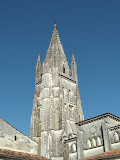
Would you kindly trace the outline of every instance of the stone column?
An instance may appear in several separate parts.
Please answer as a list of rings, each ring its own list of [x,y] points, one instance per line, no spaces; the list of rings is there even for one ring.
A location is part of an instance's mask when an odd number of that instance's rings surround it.
[[[103,139],[103,143],[104,151],[106,152],[111,150],[110,142],[109,137],[107,123],[106,125],[105,119],[102,123],[102,127],[101,128]]]
[[[78,159],[84,158],[83,148],[84,144],[83,139],[83,131],[82,131],[78,129],[77,134],[77,149]]]
[[[69,143],[65,143],[64,146],[64,160],[69,160]]]

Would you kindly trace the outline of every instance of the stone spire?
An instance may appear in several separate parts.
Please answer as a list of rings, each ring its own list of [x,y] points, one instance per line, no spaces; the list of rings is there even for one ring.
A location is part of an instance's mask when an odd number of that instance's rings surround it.
[[[34,98],[33,103],[33,109],[31,119],[31,138],[39,144],[39,155],[41,152],[41,156],[51,159],[58,160],[63,160],[64,150],[64,140],[65,136],[69,138],[70,136],[74,136],[76,133],[76,123],[83,119],[83,116],[79,91],[78,87],[77,74],[77,68],[74,56],[73,54],[72,59],[71,66],[72,74],[72,78],[69,74],[70,68],[69,70],[68,62],[65,55],[58,33],[57,28],[55,23],[51,39],[48,50],[47,49],[46,57],[43,63],[42,68],[42,75],[41,72],[41,68],[40,57],[38,56],[37,64],[36,67],[35,90]]]
[[[58,56],[64,58],[66,58],[64,52],[63,47],[61,43],[59,35],[57,30],[57,26],[55,22],[54,24],[54,27],[53,32],[49,46],[49,47],[47,51],[46,57],[50,57],[54,55],[54,56]]]
[[[53,68],[52,70],[52,67],[56,68],[57,67],[59,71],[59,72],[63,72],[63,68],[66,68],[64,69],[66,74],[69,75],[69,68],[65,53],[64,52],[63,46],[62,46],[60,38],[58,32],[56,23],[54,23],[54,27],[51,39],[47,52],[45,60],[43,63],[43,72],[52,72]]]
[[[38,83],[41,82],[42,77],[41,76],[41,68],[40,55],[38,55],[38,57],[36,66],[36,70],[35,83],[35,90],[33,103],[33,107],[31,119],[31,138],[38,136],[37,135],[36,127],[39,125],[37,123],[38,119],[38,108],[39,104],[38,106],[38,100],[37,99],[39,96],[39,90]]]
[[[73,78],[77,80],[77,67],[74,55],[74,53],[72,53],[71,67],[71,74]]]
[[[35,79],[36,83],[40,80],[41,80],[41,68],[40,55],[38,55],[38,57],[36,67],[36,75]]]

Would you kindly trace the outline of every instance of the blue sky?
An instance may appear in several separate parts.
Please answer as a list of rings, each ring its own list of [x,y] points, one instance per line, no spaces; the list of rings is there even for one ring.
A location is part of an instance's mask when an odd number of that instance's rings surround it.
[[[0,116],[23,133],[29,136],[30,124],[34,92],[35,74],[35,66],[39,52],[43,63],[52,33],[54,19],[56,19],[58,31],[69,63],[70,64],[72,52],[74,52],[78,68],[79,87],[83,110],[86,119],[106,112],[110,112],[120,117],[120,0],[75,0],[77,1],[70,0],[62,1],[50,0],[16,0],[0,0],[0,111]]]

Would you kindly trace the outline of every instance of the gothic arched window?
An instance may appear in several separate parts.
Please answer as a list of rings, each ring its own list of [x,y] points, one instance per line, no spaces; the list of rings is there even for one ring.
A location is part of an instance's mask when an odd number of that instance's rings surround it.
[[[117,132],[115,132],[114,137],[114,142],[118,142],[119,140],[119,136]]]
[[[17,139],[16,135],[14,138],[15,142]]]
[[[93,137],[92,142],[92,147],[96,147],[96,141]]]
[[[76,152],[76,144],[72,144],[71,149],[72,154],[73,153]]]
[[[101,141],[100,137],[97,137],[97,146],[101,146],[102,144],[101,145]]]
[[[69,101],[72,102],[73,102],[73,92],[71,91],[69,91]]]
[[[90,149],[91,147],[91,141],[89,139],[87,142],[87,148]]]

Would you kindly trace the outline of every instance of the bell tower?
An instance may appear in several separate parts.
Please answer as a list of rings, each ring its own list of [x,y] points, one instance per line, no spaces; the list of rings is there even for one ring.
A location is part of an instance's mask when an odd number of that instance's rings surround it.
[[[44,157],[56,160],[62,160],[64,153],[64,138],[67,137],[76,135],[76,127],[75,123],[84,120],[84,118],[81,105],[81,101],[78,86],[77,66],[75,60],[74,55],[72,55],[71,66],[71,76],[70,74],[70,70],[67,59],[62,46],[58,33],[56,24],[54,24],[53,32],[49,46],[46,55],[45,59],[42,66],[42,71],[41,69],[40,56],[38,56],[37,64],[36,66],[35,89],[32,114],[31,119],[31,138],[39,144],[39,153]]]

